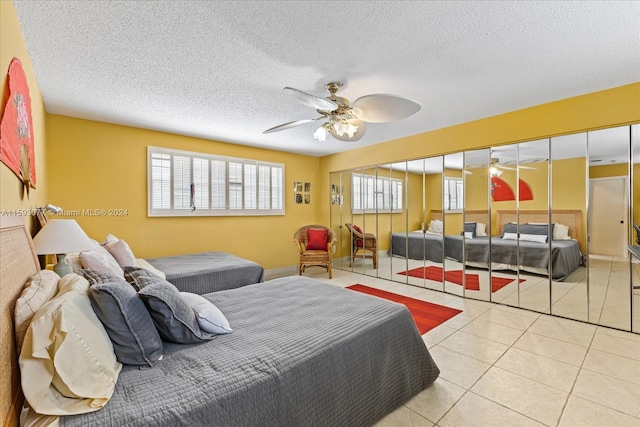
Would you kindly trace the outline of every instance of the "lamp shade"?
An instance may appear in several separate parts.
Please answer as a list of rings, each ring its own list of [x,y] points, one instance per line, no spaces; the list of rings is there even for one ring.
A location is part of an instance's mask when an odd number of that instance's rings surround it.
[[[93,249],[96,245],[86,234],[75,220],[71,219],[50,219],[33,240],[36,251],[38,255],[57,254],[65,254],[73,252],[78,252]]]

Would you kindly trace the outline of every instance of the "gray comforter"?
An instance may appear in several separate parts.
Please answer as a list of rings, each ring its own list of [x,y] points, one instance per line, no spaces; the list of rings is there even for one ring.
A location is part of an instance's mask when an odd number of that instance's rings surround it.
[[[257,263],[223,252],[204,252],[199,253],[147,259],[149,263],[166,274],[166,280],[175,285],[180,291],[201,294],[240,287],[249,284],[264,282],[264,268]]]
[[[362,426],[371,425],[432,383],[440,373],[420,336],[409,312],[405,306],[303,277],[295,276],[204,295],[218,306],[230,322],[234,332],[196,346],[165,343],[164,359],[152,368],[142,369],[126,365],[119,377],[113,397],[101,411],[61,418],[63,426]]]
[[[392,233],[391,237],[390,256],[406,257],[411,259],[426,260],[441,263],[443,262],[443,236],[414,231],[407,233]]]
[[[473,239],[465,239],[466,262],[495,263],[526,266],[540,268],[545,268],[549,273],[549,267],[551,263],[551,275],[553,280],[563,281],[567,276],[583,263],[578,241],[573,240],[553,240],[549,252],[549,244],[526,241],[506,240],[499,237],[490,238],[491,246],[488,237],[477,237]],[[462,236],[448,235],[445,238],[445,256],[462,262]]]

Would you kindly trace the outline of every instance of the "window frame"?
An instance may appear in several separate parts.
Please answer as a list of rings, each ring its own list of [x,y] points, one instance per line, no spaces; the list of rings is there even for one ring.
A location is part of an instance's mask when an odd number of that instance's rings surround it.
[[[285,164],[279,163],[173,149],[151,146],[147,146],[147,217],[182,217],[205,216],[277,216],[285,215]],[[204,193],[207,198],[206,207],[193,210],[183,205],[176,207],[176,184],[174,174],[174,160],[176,156],[189,158],[189,172],[184,172],[182,176],[189,175],[189,187],[194,181],[194,173],[206,176],[206,189],[198,191],[198,186],[193,186],[200,198]],[[164,168],[169,171],[168,181],[163,179],[168,188],[163,191],[161,198],[168,207],[154,207],[154,191],[160,180],[154,180],[154,166],[157,174],[159,161],[167,162]],[[241,186],[240,191],[235,193],[237,197],[234,202],[241,202],[240,207],[231,208],[230,187],[234,187],[229,182],[230,170],[229,164],[240,165],[239,180],[234,186]],[[194,160],[207,160],[206,174],[200,170],[194,171]],[[214,193],[222,188],[224,184],[224,196],[219,194],[214,201]],[[254,208],[247,208],[246,201],[252,201]],[[269,198],[265,199],[265,182],[268,189]],[[259,174],[268,171],[266,179]],[[251,177],[251,185],[247,185],[246,179]],[[250,187],[255,194],[246,193]],[[224,172],[224,183],[219,181]],[[219,162],[212,168],[213,161]],[[186,191],[183,183],[182,194]],[[169,156],[160,160],[160,156]],[[224,171],[222,171],[222,162],[224,162]],[[221,206],[224,202],[224,208],[212,206]],[[218,180],[216,185],[214,179]]]
[[[404,197],[404,183],[402,179],[352,172],[351,177],[351,214],[358,214],[383,213],[402,213],[404,210],[403,195]],[[355,199],[362,193],[360,189],[356,189],[356,180],[364,178],[373,182],[365,185],[367,194],[362,197],[362,202],[367,205],[363,208],[358,207],[362,204]],[[383,207],[379,206],[378,202],[382,196]],[[390,207],[384,207],[388,199]],[[382,187],[382,191],[377,190]]]
[[[444,212],[457,213],[463,211],[464,207],[464,178],[444,177],[443,182],[443,194]],[[452,210],[451,205],[451,198],[449,197],[450,191],[449,192],[450,187],[449,184],[451,181],[455,181],[456,191],[456,205]]]

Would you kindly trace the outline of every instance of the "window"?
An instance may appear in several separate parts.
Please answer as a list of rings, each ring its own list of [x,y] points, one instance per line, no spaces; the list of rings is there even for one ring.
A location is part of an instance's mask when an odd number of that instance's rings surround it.
[[[464,197],[463,184],[463,180],[460,178],[444,178],[444,203],[445,211],[461,211],[463,208]]]
[[[402,212],[403,187],[402,180],[383,177],[377,177],[372,175],[352,173],[352,213],[359,213],[389,212]]]
[[[148,147],[148,216],[219,216],[242,215],[284,215],[284,165],[259,161],[218,156],[213,155],[152,147]]]

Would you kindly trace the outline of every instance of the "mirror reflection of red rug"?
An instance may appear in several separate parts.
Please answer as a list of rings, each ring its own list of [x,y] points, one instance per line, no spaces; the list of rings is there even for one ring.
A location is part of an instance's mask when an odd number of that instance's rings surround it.
[[[462,312],[461,310],[439,305],[374,288],[359,284],[355,284],[347,287],[348,289],[372,295],[403,304],[408,308],[416,324],[421,335],[434,328],[458,314]]]
[[[430,266],[426,267],[420,267],[410,270],[398,273],[399,274],[425,279],[437,281],[442,281],[442,268],[435,266]],[[496,292],[516,279],[506,278],[492,276],[492,292]],[[462,270],[448,270],[445,274],[446,281],[460,285],[462,285]],[[479,279],[479,275],[466,273],[466,289],[471,290],[480,290]],[[521,284],[526,279],[520,279]]]

